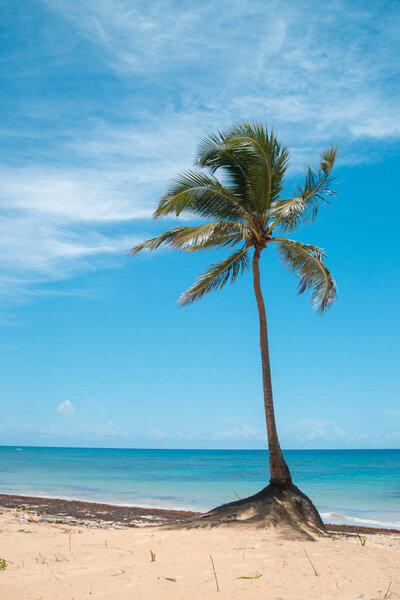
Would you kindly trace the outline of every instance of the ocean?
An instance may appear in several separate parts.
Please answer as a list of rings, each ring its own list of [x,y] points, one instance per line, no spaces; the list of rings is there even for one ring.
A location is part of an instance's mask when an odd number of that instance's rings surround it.
[[[9,447],[2,446],[0,450],[0,493],[52,497],[148,507],[187,509],[203,511],[254,493],[265,487],[268,479],[267,452],[259,450],[178,450]],[[283,452],[292,472],[294,483],[313,500],[325,522],[344,524],[357,524],[374,527],[400,528],[400,450],[289,450]]]

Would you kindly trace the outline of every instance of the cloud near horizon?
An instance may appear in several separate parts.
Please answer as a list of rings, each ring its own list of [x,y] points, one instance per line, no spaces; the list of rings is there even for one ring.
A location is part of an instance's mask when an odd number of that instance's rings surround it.
[[[57,411],[62,414],[67,415],[71,415],[75,414],[75,408],[73,404],[68,400],[61,402],[57,407]]]

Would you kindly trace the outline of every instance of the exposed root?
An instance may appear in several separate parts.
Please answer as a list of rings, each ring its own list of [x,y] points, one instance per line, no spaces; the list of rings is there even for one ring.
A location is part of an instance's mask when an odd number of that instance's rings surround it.
[[[298,536],[312,538],[312,534],[325,533],[326,529],[318,512],[311,500],[294,485],[284,488],[271,484],[253,496],[226,504],[216,508],[205,514],[195,518],[177,523],[165,525],[169,528],[179,528],[186,529],[190,528],[209,527],[234,524],[238,526],[244,524],[266,529],[273,527],[279,529],[283,528],[294,537]]]

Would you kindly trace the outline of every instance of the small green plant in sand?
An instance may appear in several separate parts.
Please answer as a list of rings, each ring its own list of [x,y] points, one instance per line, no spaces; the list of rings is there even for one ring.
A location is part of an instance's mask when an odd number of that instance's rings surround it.
[[[18,532],[21,533],[26,533],[28,534],[33,533],[31,531],[23,529],[19,529]]]
[[[337,539],[337,535],[334,535],[330,536],[332,541],[336,541]]]
[[[6,569],[7,565],[6,561],[5,560],[0,558],[0,570],[2,570]]]
[[[361,544],[361,546],[363,546],[364,547],[366,543],[366,538],[361,537],[358,533],[357,535],[357,539],[358,538]]]
[[[62,527],[61,526],[60,531],[62,531],[64,533],[69,533],[70,530],[66,528]]]
[[[263,575],[257,571],[256,571],[254,575],[252,576],[241,576],[236,579],[258,579]]]
[[[156,558],[156,554],[151,550],[150,549],[151,562],[155,562]]]

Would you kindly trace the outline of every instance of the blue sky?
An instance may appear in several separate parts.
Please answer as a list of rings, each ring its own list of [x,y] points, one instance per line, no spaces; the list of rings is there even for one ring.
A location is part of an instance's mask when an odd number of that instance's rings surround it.
[[[337,200],[320,211],[319,221],[296,232],[297,239],[324,247],[339,288],[339,299],[324,319],[311,313],[306,298],[296,296],[296,280],[282,268],[271,251],[262,265],[263,283],[269,319],[274,388],[282,446],[288,448],[400,447],[398,352],[399,327],[398,154],[400,143],[399,29],[400,3],[391,1],[333,2],[256,1],[170,2],[123,0],[1,1],[0,242],[0,444],[160,447],[259,448],[265,447],[256,310],[249,277],[189,308],[177,308],[175,299],[217,255],[183,255],[170,252],[127,258],[128,248],[172,223],[151,222],[152,209],[176,171],[191,166],[199,138],[239,120],[262,120],[273,126],[291,151],[288,191],[307,163],[317,163],[319,151],[332,142],[339,147]]]

